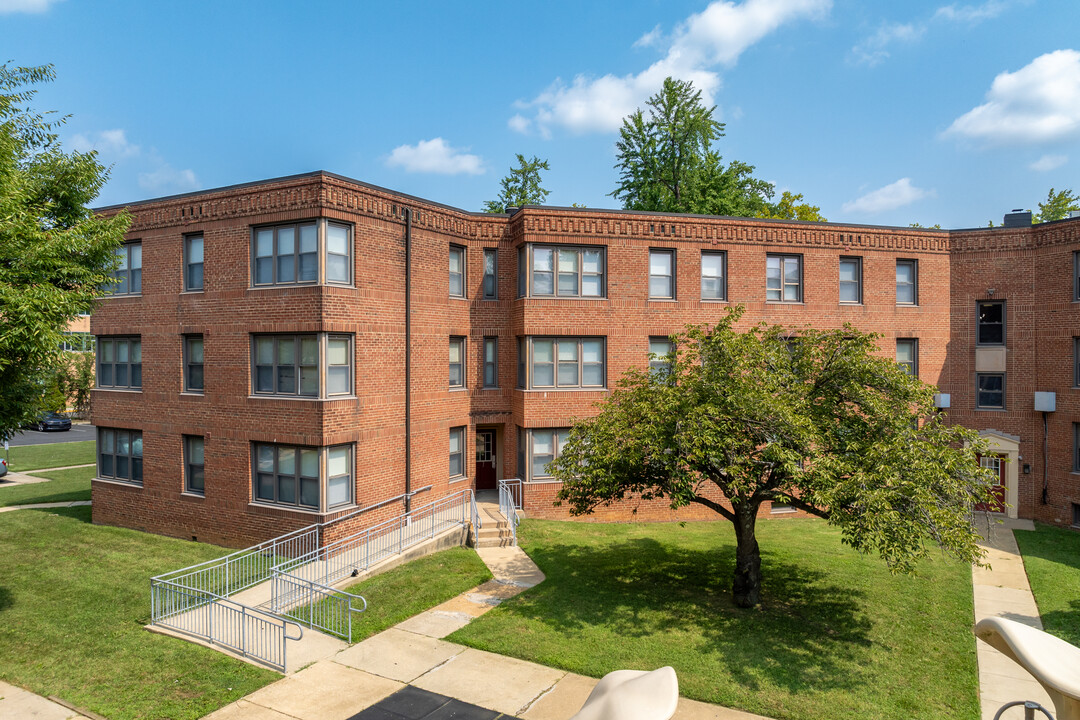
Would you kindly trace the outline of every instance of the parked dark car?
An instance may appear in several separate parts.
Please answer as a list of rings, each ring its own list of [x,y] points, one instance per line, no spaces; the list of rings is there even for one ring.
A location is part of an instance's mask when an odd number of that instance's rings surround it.
[[[64,414],[53,412],[46,412],[40,415],[35,422],[31,424],[32,428],[42,432],[52,430],[65,431],[71,429],[71,420]]]

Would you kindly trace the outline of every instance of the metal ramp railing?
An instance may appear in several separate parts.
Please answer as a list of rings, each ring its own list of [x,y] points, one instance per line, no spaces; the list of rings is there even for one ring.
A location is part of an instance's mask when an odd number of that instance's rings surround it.
[[[151,578],[151,623],[231,650],[284,673],[286,666],[286,642],[303,638],[302,624],[350,639],[352,615],[367,608],[363,598],[329,587],[334,583],[355,575],[454,526],[471,524],[474,537],[481,524],[472,489],[465,489],[322,547],[325,528],[391,502],[387,501],[326,522],[308,526],[226,556]],[[233,600],[230,596],[270,580],[271,601],[255,607]],[[294,638],[288,631],[290,624],[299,632]]]
[[[522,509],[523,495],[523,488],[522,481],[516,478],[498,480],[497,484],[499,496],[499,510],[507,520],[510,529],[513,546],[517,545],[516,529],[520,521],[518,511]]]

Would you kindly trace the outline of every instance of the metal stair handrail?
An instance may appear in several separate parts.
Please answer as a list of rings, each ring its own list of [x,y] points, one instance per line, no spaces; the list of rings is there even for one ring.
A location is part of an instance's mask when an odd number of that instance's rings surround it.
[[[506,517],[511,533],[512,545],[517,546],[516,530],[519,523],[518,510],[522,510],[523,496],[523,482],[518,478],[498,479],[497,484],[499,495],[499,510]]]

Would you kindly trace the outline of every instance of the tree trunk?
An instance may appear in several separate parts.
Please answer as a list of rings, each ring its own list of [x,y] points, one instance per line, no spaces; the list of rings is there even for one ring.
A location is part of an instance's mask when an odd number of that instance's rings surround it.
[[[759,604],[761,584],[760,552],[755,533],[755,527],[758,504],[740,504],[733,507],[735,518],[734,523],[737,541],[736,560],[733,585],[733,594],[736,605],[743,608],[752,608]]]

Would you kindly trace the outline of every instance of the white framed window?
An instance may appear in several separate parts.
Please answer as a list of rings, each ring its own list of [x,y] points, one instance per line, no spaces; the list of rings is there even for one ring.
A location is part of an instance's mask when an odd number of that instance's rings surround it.
[[[142,485],[143,479],[142,454],[142,436],[141,431],[111,428],[98,428],[98,477]]]
[[[252,334],[252,392],[256,395],[267,395],[322,398],[353,394],[353,336],[322,333],[304,334]]]
[[[252,498],[257,502],[317,511],[327,511],[353,502],[353,457],[356,447],[350,444],[326,447],[313,447],[254,442],[252,446],[253,485]]]
[[[896,344],[896,359],[898,364],[910,375],[914,377],[918,377],[918,339],[908,338],[906,339],[897,339]]]
[[[453,389],[458,389],[466,387],[465,370],[465,338],[458,336],[450,336],[449,341],[449,387]]]
[[[106,288],[106,295],[136,295],[141,294],[142,249],[141,241],[130,241],[116,249],[115,253],[119,259],[119,265],[111,274],[113,279],[112,283]]]
[[[551,478],[548,465],[560,455],[569,437],[570,428],[519,428],[518,471],[524,481]]]
[[[770,302],[785,302],[797,303],[802,302],[803,297],[802,286],[802,255],[788,255],[768,254],[767,258],[766,273],[766,300]]]
[[[918,305],[918,277],[917,260],[896,260],[896,304],[901,305]]]
[[[449,430],[449,478],[453,479],[460,478],[465,476],[465,427],[456,427]]]
[[[844,304],[861,304],[863,299],[862,286],[862,259],[858,257],[841,257],[839,261],[839,303]]]
[[[205,495],[205,441],[203,436],[191,436],[183,435],[184,447],[185,477],[185,492],[201,495]]]
[[[96,383],[99,388],[141,389],[141,337],[124,337],[102,336],[97,340],[97,370]]]
[[[703,251],[701,255],[701,299],[706,300],[726,300],[727,296],[726,277],[726,252],[717,252]]]
[[[567,337],[526,337],[519,340],[519,385],[524,388],[539,389],[602,389],[606,382],[605,338],[590,338]]]
[[[498,260],[496,248],[485,248],[483,252],[484,266],[484,271],[482,287],[483,299],[490,300],[498,299]]]
[[[649,299],[675,299],[675,251],[671,249],[649,249]]]
[[[251,268],[252,285],[256,287],[284,285],[318,284],[318,283],[351,285],[352,226],[323,219],[295,223],[253,227],[251,249],[252,261]],[[320,276],[320,255],[324,258],[325,272]]]
[[[996,409],[1001,410],[1005,409],[1005,373],[976,373],[976,409]]]
[[[184,290],[188,292],[204,290],[204,238],[202,233],[184,236]]]
[[[529,244],[519,250],[519,297],[532,297],[601,298],[605,296],[605,253],[602,247],[555,245],[539,245]]]
[[[88,332],[82,332],[66,331],[62,334],[63,338],[60,344],[61,351],[82,353],[89,352],[95,352],[96,348],[96,338]]]
[[[463,246],[453,245],[449,245],[449,294],[451,297],[466,298],[465,286],[466,268],[466,250]]]
[[[674,348],[674,346],[669,337],[661,336],[649,337],[649,363],[650,371],[656,375],[664,375],[671,371],[671,360],[670,355]]]

